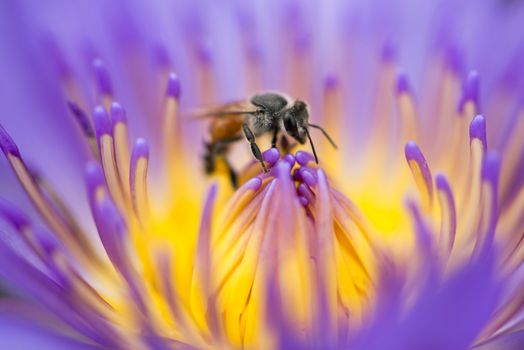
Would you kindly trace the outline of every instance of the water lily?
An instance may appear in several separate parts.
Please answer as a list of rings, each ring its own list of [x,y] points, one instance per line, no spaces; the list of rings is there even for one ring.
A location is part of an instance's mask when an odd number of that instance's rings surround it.
[[[4,292],[0,304],[0,342],[2,348],[99,349],[519,349],[524,346],[523,319],[523,231],[524,189],[521,174],[524,119],[522,59],[524,41],[520,31],[524,10],[517,2],[387,1],[357,2],[260,1],[247,4],[240,1],[158,2],[7,2],[0,5],[2,49],[0,60],[6,87],[1,89],[0,146],[3,152],[0,209],[0,275]],[[190,117],[195,109],[244,99],[270,89],[308,102],[312,122],[322,125],[339,145],[336,151],[318,130],[311,130],[320,162],[316,163],[308,145],[296,145],[290,154],[270,146],[269,138],[258,137],[267,173],[251,155],[247,141],[241,139],[217,164],[213,176],[206,176],[202,159],[208,123]],[[226,162],[238,171],[238,189],[231,185]]]

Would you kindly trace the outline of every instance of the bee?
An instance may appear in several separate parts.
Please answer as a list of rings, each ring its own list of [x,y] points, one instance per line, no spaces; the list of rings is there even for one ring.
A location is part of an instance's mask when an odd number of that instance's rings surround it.
[[[309,141],[316,162],[318,165],[318,157],[308,129],[312,128],[319,129],[336,150],[337,145],[323,128],[317,125],[309,123],[309,107],[304,101],[298,100],[292,102],[281,94],[268,92],[254,95],[249,100],[229,103],[197,113],[197,116],[211,118],[209,129],[209,140],[205,142],[205,153],[203,157],[206,173],[210,174],[215,171],[216,157],[222,156],[228,169],[231,181],[234,187],[238,186],[237,174],[226,156],[231,145],[243,139],[248,141],[252,154],[260,164],[264,172],[268,171],[264,162],[261,151],[256,142],[256,138],[265,134],[272,134],[272,147],[276,147],[280,135],[282,148],[290,148],[286,137],[290,137],[300,144],[304,144]]]

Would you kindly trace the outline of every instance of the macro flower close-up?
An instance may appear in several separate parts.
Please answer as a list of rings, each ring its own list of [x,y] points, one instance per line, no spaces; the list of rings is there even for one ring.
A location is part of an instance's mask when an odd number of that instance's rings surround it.
[[[524,3],[517,0],[396,0],[255,0],[51,1],[7,0],[0,2],[0,169],[0,349],[203,349],[524,350],[524,62]]]

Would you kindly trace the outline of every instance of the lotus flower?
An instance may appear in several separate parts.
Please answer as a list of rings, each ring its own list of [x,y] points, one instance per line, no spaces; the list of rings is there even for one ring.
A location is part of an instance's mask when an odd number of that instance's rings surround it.
[[[524,186],[521,174],[524,125],[522,57],[524,8],[516,1],[326,1],[167,1],[77,2],[56,0],[38,4],[30,1],[0,3],[1,68],[2,72],[0,146],[3,151],[0,210],[0,274],[3,294],[0,306],[0,345],[5,349],[524,349],[523,238]],[[269,146],[269,140],[256,136],[268,173],[252,157],[247,141],[236,142],[228,153],[217,157],[214,175],[206,177],[201,159],[209,124],[189,117],[195,109],[241,100],[266,90],[279,91],[309,104],[312,122],[323,126],[340,147],[333,150],[322,134],[311,128],[319,159],[317,164],[307,145],[296,145],[290,154]],[[238,172],[239,188],[232,187],[227,171],[228,163]]]

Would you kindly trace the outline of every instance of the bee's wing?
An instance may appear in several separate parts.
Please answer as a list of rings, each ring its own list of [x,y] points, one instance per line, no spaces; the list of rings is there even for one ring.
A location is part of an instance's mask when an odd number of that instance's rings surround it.
[[[206,107],[200,108],[193,110],[188,113],[191,119],[216,118],[226,117],[231,116],[238,116],[238,115],[254,113],[258,110],[256,107],[248,101],[237,101],[216,106]]]

